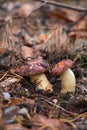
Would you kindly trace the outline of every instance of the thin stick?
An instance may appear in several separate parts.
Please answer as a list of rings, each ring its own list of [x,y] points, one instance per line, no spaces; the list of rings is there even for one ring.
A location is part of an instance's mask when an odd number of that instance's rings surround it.
[[[87,117],[87,112],[83,113],[79,115],[70,121],[72,121],[72,122],[76,121],[76,120],[81,118],[82,117]]]
[[[74,25],[78,24],[87,14],[87,12],[85,12],[78,20],[73,23],[72,22],[69,26],[68,24],[69,28],[69,31],[71,31],[71,29],[72,29]]]
[[[66,4],[61,3],[53,1],[48,0],[50,1],[44,0],[40,0],[41,2],[45,2],[47,4],[55,5],[60,7],[69,9],[79,12],[87,12],[87,8],[77,7]]]
[[[69,114],[73,114],[71,115],[77,116],[79,114],[75,113],[68,111],[60,106],[55,104],[48,100],[43,98],[40,99],[42,99],[46,102],[60,109]]]
[[[0,79],[0,81],[4,79],[3,78],[7,75],[8,71],[6,72],[5,73]]]

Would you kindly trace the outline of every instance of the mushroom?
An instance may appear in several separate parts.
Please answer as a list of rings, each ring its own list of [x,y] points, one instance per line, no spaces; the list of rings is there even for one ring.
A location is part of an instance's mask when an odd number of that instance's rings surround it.
[[[36,83],[36,89],[38,90],[42,90],[44,92],[52,92],[53,91],[52,86],[52,85],[48,80],[45,74],[43,73],[47,71],[46,67],[49,65],[43,60],[41,59],[43,58],[37,58],[39,59],[35,59],[28,61],[30,62],[20,68],[21,69],[17,70],[18,73],[23,76],[30,76],[31,81],[34,83]]]
[[[36,89],[38,90],[42,90],[44,92],[51,92],[53,91],[52,86],[52,85],[48,80],[45,74],[43,74],[47,71],[46,67],[47,69],[48,63],[46,61],[41,58],[35,59],[35,56],[33,48],[28,47],[26,46],[22,46],[21,49],[21,54],[23,58],[24,59],[26,60],[27,58],[27,64],[23,66],[18,70],[17,71],[20,75],[25,76],[30,76],[31,81],[34,83],[36,83]],[[32,59],[33,57],[33,61]]]
[[[74,92],[75,92],[75,88],[76,82],[75,76],[73,72],[70,68],[73,64],[72,60],[66,59],[67,60],[63,60],[55,65],[52,69],[52,74],[55,75],[60,75],[61,84],[62,86],[61,93]]]

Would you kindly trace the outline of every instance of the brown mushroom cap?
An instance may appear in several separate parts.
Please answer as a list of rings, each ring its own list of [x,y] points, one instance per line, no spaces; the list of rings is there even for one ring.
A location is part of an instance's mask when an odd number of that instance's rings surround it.
[[[64,59],[66,60],[63,60],[55,65],[52,69],[52,74],[55,75],[60,75],[61,74],[73,65],[73,61],[69,59]]]
[[[29,76],[37,74],[43,73],[47,71],[47,66],[49,65],[45,62],[47,61],[45,61],[40,58],[36,59],[34,59],[30,61],[29,62],[29,63],[23,66],[18,70],[18,74],[19,74],[23,76]]]

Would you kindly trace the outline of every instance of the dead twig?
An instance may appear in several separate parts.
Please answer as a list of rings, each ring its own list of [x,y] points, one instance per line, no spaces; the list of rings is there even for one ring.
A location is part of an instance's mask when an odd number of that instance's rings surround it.
[[[78,20],[74,22],[69,25],[68,24],[69,33],[73,27],[74,26],[80,22],[87,14],[87,12],[86,12],[82,15],[81,16]]]
[[[57,105],[54,103],[46,99],[41,97],[42,100],[50,104],[51,105],[55,106],[56,108],[60,109],[65,112],[74,116],[78,116],[78,114],[76,113],[71,112],[65,109],[58,105]]]
[[[83,117],[87,118],[87,112],[86,112],[84,113],[83,113],[77,116],[73,119],[70,121],[74,122],[78,119],[82,118]]]
[[[11,20],[19,18],[22,19],[26,19],[32,15],[32,13],[33,13],[39,9],[47,3],[45,2],[44,2],[40,4],[36,6],[36,4],[34,7],[27,16],[19,16],[19,15],[11,17],[3,24],[4,26],[8,24]]]
[[[47,4],[55,5],[60,7],[69,9],[79,12],[87,12],[87,8],[77,7],[66,4],[61,3],[53,1],[48,0],[50,1],[46,0],[40,0],[41,2],[45,2]]]
[[[0,78],[0,80],[1,82],[8,73],[8,71],[6,71],[4,75]]]

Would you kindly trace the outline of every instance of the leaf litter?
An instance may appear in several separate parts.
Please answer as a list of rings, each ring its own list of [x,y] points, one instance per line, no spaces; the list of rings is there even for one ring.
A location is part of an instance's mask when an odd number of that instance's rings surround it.
[[[3,8],[0,8],[0,130],[52,130],[87,130],[87,42],[86,44],[87,36],[87,30],[86,23],[87,16],[82,12],[87,12],[85,8],[86,4],[86,1],[79,1],[79,6],[76,10],[75,3],[77,6],[77,2],[70,1],[65,2],[64,0],[59,4],[60,0],[56,1],[34,1],[28,0],[11,1],[7,0],[2,3],[0,1],[0,6]],[[30,64],[32,60],[38,59],[39,57],[45,61],[42,67],[45,67],[46,71],[45,74],[50,83],[53,85],[53,93],[45,92],[36,89],[36,84],[31,82],[30,77],[25,75],[20,75],[18,72],[22,67]],[[61,89],[61,84],[59,76],[53,76],[51,72],[54,65],[64,59],[69,59],[73,60],[74,64],[72,68],[76,78],[76,89],[75,93],[70,93],[62,94],[60,93]],[[79,8],[82,13],[78,13]],[[67,7],[66,7],[65,3],[68,3]],[[73,5],[73,7],[71,6],[68,5]]]

